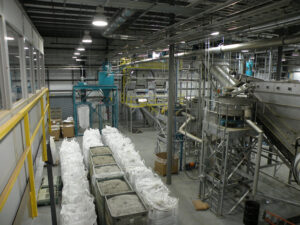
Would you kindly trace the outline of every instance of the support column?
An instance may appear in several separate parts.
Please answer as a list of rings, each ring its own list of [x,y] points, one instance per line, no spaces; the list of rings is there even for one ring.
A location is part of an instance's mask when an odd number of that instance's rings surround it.
[[[276,80],[280,80],[281,76],[282,68],[282,57],[283,47],[281,46],[279,46],[278,49],[277,65],[276,76]]]
[[[174,44],[170,44],[169,47],[169,76],[168,103],[168,113],[167,134],[167,179],[166,183],[169,185],[172,183],[171,178],[172,168],[173,148],[173,144],[174,138],[173,133],[174,121],[175,91],[175,79],[176,81],[175,72],[175,59],[174,54],[175,48]]]

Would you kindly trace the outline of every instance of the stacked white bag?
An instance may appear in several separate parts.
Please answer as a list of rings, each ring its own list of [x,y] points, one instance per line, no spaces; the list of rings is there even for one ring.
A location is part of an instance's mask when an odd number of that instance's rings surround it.
[[[83,162],[83,157],[78,143],[74,140],[68,141],[66,138],[62,143],[60,150],[61,172],[63,183],[62,197],[61,220],[61,225],[92,225],[96,224],[96,218],[95,207],[93,201],[94,199],[89,190],[89,183],[87,179],[87,174]]]
[[[177,224],[178,206],[178,199],[171,197],[168,189],[159,177],[150,169],[146,167],[140,156],[130,139],[121,134],[116,128],[106,126],[106,128],[102,130],[102,136],[104,143],[110,147],[118,164],[120,165],[127,175],[129,181],[135,190],[149,207],[148,222],[149,225],[173,225]]]
[[[83,135],[83,139],[82,146],[83,153],[85,165],[88,170],[89,167],[89,151],[90,147],[103,146],[103,142],[102,144],[100,133],[98,129],[94,129],[90,128],[92,129],[86,129]]]

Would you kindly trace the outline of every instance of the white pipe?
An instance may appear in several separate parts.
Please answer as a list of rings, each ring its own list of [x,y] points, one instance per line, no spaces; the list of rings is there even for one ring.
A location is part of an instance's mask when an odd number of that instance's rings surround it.
[[[186,136],[191,139],[200,143],[202,143],[203,140],[201,138],[197,137],[190,133],[185,130],[184,130],[188,123],[191,121],[196,120],[194,119],[196,118],[191,115],[187,113],[182,112],[182,114],[188,117],[187,119],[182,125],[179,129],[178,132]]]
[[[258,134],[258,147],[256,157],[256,161],[254,177],[252,193],[253,197],[254,198],[257,192],[258,181],[259,177],[259,172],[261,159],[262,145],[263,135],[263,131],[255,124],[250,120],[246,120],[246,121]]]

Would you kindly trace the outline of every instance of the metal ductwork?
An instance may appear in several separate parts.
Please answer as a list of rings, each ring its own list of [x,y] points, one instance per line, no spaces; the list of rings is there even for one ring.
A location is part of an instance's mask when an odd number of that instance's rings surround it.
[[[107,37],[108,36],[112,35],[114,31],[118,28],[136,12],[133,10],[125,9],[114,19],[115,20],[111,22],[103,33],[103,36]]]
[[[221,86],[226,87],[232,87],[236,86],[238,82],[232,77],[221,68],[220,66],[215,65],[213,66],[212,66],[210,70],[211,72],[221,85]]]

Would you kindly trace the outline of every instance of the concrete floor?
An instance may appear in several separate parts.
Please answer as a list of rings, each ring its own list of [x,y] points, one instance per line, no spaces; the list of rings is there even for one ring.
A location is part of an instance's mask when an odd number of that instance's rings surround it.
[[[210,211],[195,211],[191,201],[197,199],[199,185],[199,181],[190,179],[184,172],[181,172],[177,175],[172,175],[172,185],[169,186],[172,196],[179,198],[178,221],[178,225],[238,225],[242,224],[242,209],[236,210],[233,215],[221,217],[217,217]],[[137,150],[139,151],[147,166],[153,168],[155,156],[154,153],[156,141],[156,131],[152,128],[141,128],[142,133],[136,134],[129,133],[123,126],[119,126],[122,133],[131,138]],[[285,199],[296,200],[300,203],[300,193],[294,189],[272,180],[264,176],[261,176],[259,186],[259,190],[265,193]],[[268,202],[261,198],[261,211],[268,209],[286,218],[300,214],[300,208],[287,204],[281,202],[268,200]],[[50,206],[38,207],[39,216],[31,222],[32,225],[50,225],[51,223]],[[54,169],[54,174],[60,174],[59,167]],[[59,221],[59,214],[60,206],[57,204],[57,216]],[[82,138],[80,136],[78,139],[80,146]],[[61,141],[56,143],[58,148],[60,147]],[[281,176],[285,176],[286,172],[284,172]],[[165,177],[161,179],[165,182]],[[265,224],[262,221],[261,224]]]

